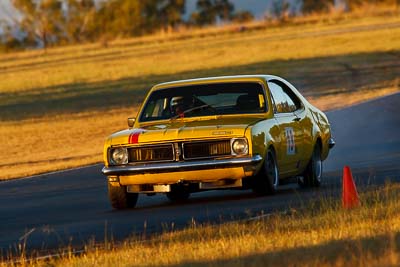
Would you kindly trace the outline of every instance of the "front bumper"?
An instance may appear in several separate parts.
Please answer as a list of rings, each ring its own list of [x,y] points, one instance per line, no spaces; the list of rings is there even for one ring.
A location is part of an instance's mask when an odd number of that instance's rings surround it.
[[[171,162],[165,163],[154,163],[135,165],[112,166],[103,168],[102,173],[107,176],[112,175],[131,175],[140,174],[163,173],[185,171],[193,171],[211,169],[218,169],[238,167],[250,167],[255,166],[262,161],[262,157],[259,155],[254,155],[256,156],[248,157],[233,158],[219,159],[201,160],[193,161]]]

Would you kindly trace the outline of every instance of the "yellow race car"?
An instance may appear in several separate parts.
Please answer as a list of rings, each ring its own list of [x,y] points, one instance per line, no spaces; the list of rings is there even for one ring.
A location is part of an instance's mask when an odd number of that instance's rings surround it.
[[[322,171],[322,161],[326,159],[330,150],[335,144],[331,136],[330,124],[325,114],[312,105],[288,82],[280,77],[269,75],[252,75],[208,78],[178,81],[159,84],[151,89],[138,113],[137,117],[128,119],[129,129],[112,134],[105,142],[104,151],[104,160],[105,166],[102,171],[108,178],[108,189],[110,202],[114,208],[121,209],[136,206],[139,192],[151,195],[158,193],[166,193],[167,197],[174,201],[187,199],[191,193],[214,189],[237,188],[251,189],[260,194],[273,194],[279,185],[286,182],[293,177],[298,177],[299,185],[315,187],[321,185]]]

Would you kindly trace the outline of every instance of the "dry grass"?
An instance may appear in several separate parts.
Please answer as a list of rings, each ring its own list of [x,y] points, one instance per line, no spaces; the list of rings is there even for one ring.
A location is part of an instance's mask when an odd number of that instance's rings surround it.
[[[295,24],[238,32],[231,31],[215,34],[200,34],[183,38],[172,38],[164,42],[159,37],[114,41],[106,48],[96,44],[50,49],[45,53],[38,51],[0,55],[0,138],[5,141],[0,146],[0,179],[6,179],[98,162],[101,158],[103,140],[112,132],[126,127],[126,117],[136,115],[136,108],[149,88],[156,83],[171,80],[198,77],[239,74],[269,73],[283,76],[293,83],[318,106],[325,108],[327,103],[335,102],[335,108],[351,104],[356,97],[359,101],[398,90],[400,47],[400,17],[391,14],[387,16],[366,16],[356,19],[349,17],[342,20],[325,20],[314,23]],[[347,96],[348,92],[353,100],[347,97],[345,101],[337,101],[338,96]]]
[[[130,45],[129,43],[101,48],[95,45],[50,49],[45,55],[41,51],[22,53],[0,57],[1,91],[6,94],[1,97],[3,106],[24,102],[30,103],[44,95],[54,100],[93,95],[100,90],[108,92],[118,90],[124,93],[123,86],[130,90],[140,89],[139,95],[143,95],[142,90],[155,81],[173,77],[189,77],[201,75],[247,72],[253,72],[252,64],[264,63],[263,68],[258,71],[275,71],[286,74],[287,70],[277,68],[276,64],[290,60],[294,62],[321,57],[338,57],[336,64],[350,64],[349,68],[355,67],[344,57],[365,53],[365,60],[372,60],[367,53],[394,52],[393,58],[398,59],[400,27],[388,28],[375,27],[381,24],[400,23],[400,17],[390,17],[384,19],[380,18],[366,19],[345,24],[318,24],[267,29],[259,31],[174,41],[162,43],[154,42]],[[304,65],[303,69],[310,70],[313,66]],[[124,84],[120,81],[125,80],[135,85]],[[39,112],[33,109],[33,115]],[[8,114],[12,120],[12,115]]]
[[[51,171],[81,166],[102,161],[102,147],[106,137],[110,132],[120,130],[126,127],[126,118],[130,111],[122,109],[103,112],[96,112],[67,115],[62,115],[32,119],[20,121],[4,122],[0,128],[0,136],[8,136],[8,141],[1,145],[2,149],[9,153],[2,153],[0,157],[1,158],[0,171],[2,175],[1,179],[20,177]]]
[[[213,226],[207,225],[203,226],[193,223],[187,229],[176,231],[170,231],[143,242],[136,239],[126,240],[122,245],[107,249],[103,248],[87,248],[87,253],[81,256],[68,255],[60,259],[53,259],[49,261],[34,261],[26,265],[43,266],[398,266],[400,258],[400,186],[388,184],[383,188],[361,194],[362,207],[351,211],[343,210],[337,200],[331,199],[324,199],[319,202],[311,203],[298,210],[291,210],[290,214],[275,214],[262,220],[246,222],[236,222]]]

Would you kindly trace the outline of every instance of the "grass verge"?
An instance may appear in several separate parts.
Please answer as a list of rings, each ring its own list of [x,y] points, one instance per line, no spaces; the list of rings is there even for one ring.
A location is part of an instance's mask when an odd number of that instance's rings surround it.
[[[384,187],[361,194],[362,207],[351,210],[343,210],[339,201],[331,198],[309,203],[297,210],[292,209],[289,214],[273,214],[260,220],[230,223],[219,225],[197,225],[193,222],[187,229],[176,231],[169,231],[144,241],[134,239],[126,240],[122,245],[102,247],[90,248],[82,255],[77,256],[70,254],[61,258],[42,261],[28,259],[21,257],[23,264],[29,266],[397,266],[400,260],[400,185],[386,184]],[[0,266],[4,266],[4,261]]]

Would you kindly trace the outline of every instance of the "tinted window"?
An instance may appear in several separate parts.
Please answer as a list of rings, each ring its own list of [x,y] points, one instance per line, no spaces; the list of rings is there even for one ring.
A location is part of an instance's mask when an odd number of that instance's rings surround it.
[[[268,82],[269,87],[275,104],[275,108],[276,112],[280,113],[284,113],[293,112],[295,111],[301,107],[301,103],[300,101],[290,88],[288,87],[283,83],[277,80],[273,80]]]
[[[267,109],[262,85],[257,83],[242,82],[244,83],[228,83],[214,84],[196,85],[181,87],[176,87],[159,90],[153,92],[144,106],[140,117],[140,121],[150,121],[183,117],[190,117],[214,115],[257,113],[264,113]]]

